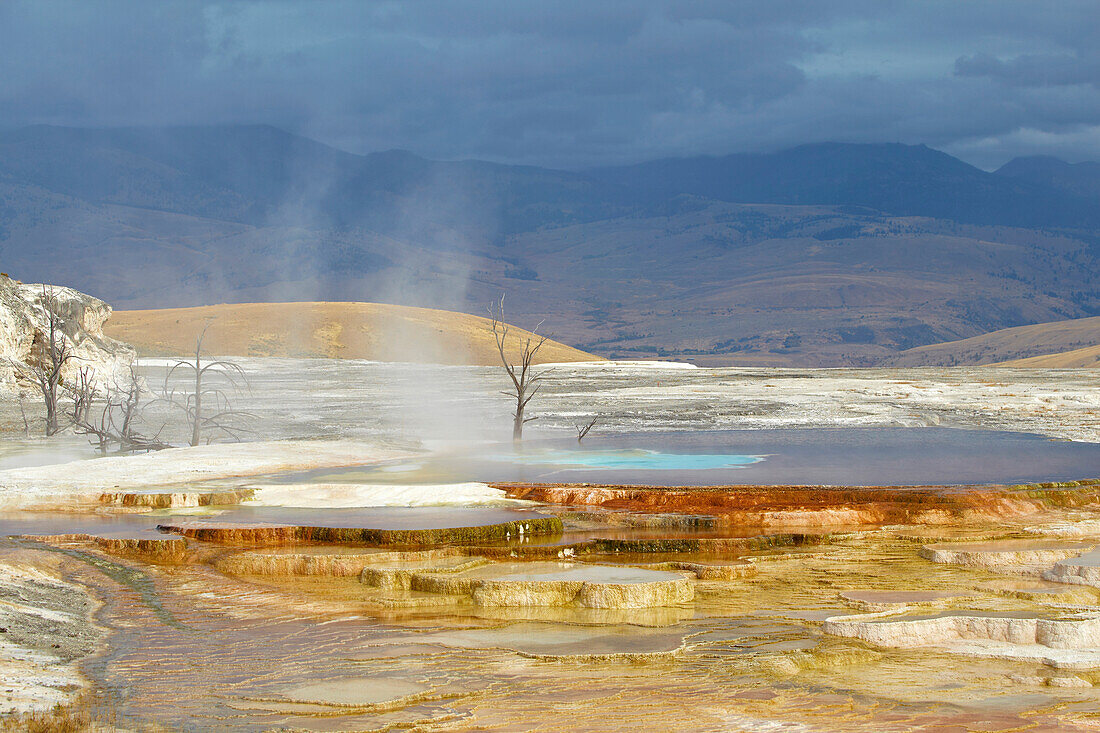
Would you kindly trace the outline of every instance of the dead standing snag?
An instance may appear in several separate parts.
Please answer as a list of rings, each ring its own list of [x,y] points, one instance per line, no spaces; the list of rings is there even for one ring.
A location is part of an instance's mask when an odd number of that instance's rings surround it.
[[[47,318],[46,343],[40,343],[36,334],[35,340],[40,354],[36,360],[33,353],[30,361],[26,364],[12,360],[12,365],[19,377],[34,384],[42,396],[46,409],[46,419],[45,432],[48,437],[60,432],[58,409],[58,403],[62,382],[62,370],[70,360],[76,358],[72,351],[72,345],[64,334],[57,296],[52,286],[42,285],[42,304]]]
[[[581,425],[575,425],[578,435],[577,439],[578,443],[581,443],[598,421],[598,417],[593,417],[587,424]]]
[[[97,411],[92,409],[95,404],[92,386],[87,380],[82,380],[82,387],[74,398],[72,416],[74,431],[78,434],[87,435],[101,454],[106,454],[113,445],[117,445],[120,452],[152,451],[171,447],[159,439],[159,433],[150,437],[139,432],[140,417],[143,410],[142,397],[142,383],[131,364],[128,382],[124,385],[115,384],[106,386],[101,408]]]
[[[531,331],[522,347],[519,366],[512,364],[506,353],[506,346],[509,329],[504,317],[504,294],[498,302],[490,305],[489,310],[492,321],[492,327],[502,364],[512,382],[512,390],[501,392],[517,400],[513,417],[513,441],[522,441],[523,425],[537,418],[524,416],[527,405],[539,390],[545,372],[535,372],[532,368],[535,357],[548,337],[539,335],[537,331],[541,327],[542,321]]]
[[[194,360],[179,360],[169,369],[164,382],[164,400],[184,412],[190,432],[189,446],[199,446],[204,437],[207,443],[212,441],[214,435],[220,434],[238,442],[244,434],[253,432],[241,423],[255,418],[254,414],[234,409],[230,397],[230,393],[248,389],[248,381],[242,368],[235,362],[224,360],[202,361],[202,343],[210,324],[208,323],[197,337]],[[192,387],[189,391],[178,390],[172,386],[172,380],[177,377]],[[211,386],[213,379],[218,381]]]

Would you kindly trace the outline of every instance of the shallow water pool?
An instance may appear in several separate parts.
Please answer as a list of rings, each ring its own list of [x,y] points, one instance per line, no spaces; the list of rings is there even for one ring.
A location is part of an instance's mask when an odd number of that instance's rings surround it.
[[[591,437],[580,444],[575,441],[530,441],[517,446],[475,446],[382,465],[285,475],[276,480],[288,482],[312,481],[372,484],[413,484],[475,482],[589,483],[673,486],[740,485],[807,485],[874,486],[1005,484],[1072,480],[1100,477],[1100,444],[1051,440],[1034,434],[943,428],[822,428],[794,429],[641,433]]]

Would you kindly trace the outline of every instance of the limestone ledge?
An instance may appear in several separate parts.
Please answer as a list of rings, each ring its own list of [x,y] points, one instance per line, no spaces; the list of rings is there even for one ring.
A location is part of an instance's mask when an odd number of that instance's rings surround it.
[[[158,525],[159,531],[177,534],[197,540],[217,543],[247,545],[285,545],[311,542],[383,546],[396,545],[424,547],[449,543],[461,544],[506,541],[514,537],[561,534],[562,522],[558,517],[541,516],[502,523],[467,527],[412,529],[382,529],[359,527],[327,527],[288,525],[269,523],[239,523],[204,521],[192,521]]]
[[[1070,618],[1060,619],[973,615],[963,613],[911,618],[899,617],[896,611],[833,617],[826,620],[822,628],[825,633],[858,639],[877,646],[899,648],[941,647],[954,652],[973,655],[1034,660],[1048,665],[1081,668],[1100,668],[1100,617]]]
[[[743,561],[720,564],[690,562],[682,561],[674,561],[666,564],[659,564],[653,567],[666,567],[671,570],[679,570],[693,573],[698,580],[711,581],[724,581],[748,578],[756,576],[759,571],[755,564],[750,561]]]
[[[367,585],[387,590],[398,590],[402,591],[415,590],[414,576],[425,573],[456,573],[487,565],[489,561],[482,558],[472,557],[454,557],[432,558],[414,556],[382,564],[365,566],[360,575],[360,581]]]
[[[1042,574],[1042,578],[1049,581],[1100,588],[1100,565],[1096,564],[1096,558],[1085,557],[1068,559],[1057,563],[1051,568]],[[1090,555],[1097,555],[1094,550]]]
[[[254,576],[283,576],[360,577],[366,568],[413,563],[440,565],[443,561],[456,558],[467,559],[457,548],[441,548],[411,552],[378,551],[358,552],[326,552],[322,551],[280,552],[241,552],[215,559],[212,565],[221,572],[233,575]]]
[[[1019,547],[976,544],[972,548],[961,545],[925,545],[919,548],[918,552],[921,557],[935,563],[944,564],[952,564],[990,570],[1003,573],[1040,576],[1049,567],[1060,561],[1076,557],[1082,553],[1091,550],[1093,545],[1086,544],[1058,547]]]
[[[551,607],[568,606],[596,609],[648,608],[680,605],[694,600],[694,585],[686,575],[667,572],[636,570],[627,577],[616,577],[622,570],[611,566],[575,565],[568,563],[529,563],[522,570],[510,567],[502,569],[499,575],[471,575],[464,571],[443,573],[431,571],[410,572],[407,576],[408,590],[444,595],[471,597],[475,605],[493,607]],[[389,582],[383,573],[364,572],[362,582],[373,585]],[[611,573],[606,581],[598,577],[602,570]]]
[[[198,491],[156,492],[107,492],[99,495],[99,503],[106,507],[115,508],[146,510],[173,508],[194,508],[216,506],[234,506],[252,498],[254,490],[250,488],[202,492]]]
[[[29,535],[24,538],[54,545],[61,545],[75,543],[92,543],[105,552],[113,555],[136,556],[150,562],[179,562],[184,560],[188,549],[186,540],[181,537],[148,538],[144,537],[117,537],[101,536],[83,533],[54,535]]]

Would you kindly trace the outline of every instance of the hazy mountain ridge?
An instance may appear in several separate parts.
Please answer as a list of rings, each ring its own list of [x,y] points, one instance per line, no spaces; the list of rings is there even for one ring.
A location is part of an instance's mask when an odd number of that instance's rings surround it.
[[[1100,163],[1088,161],[1074,164],[1049,156],[1031,156],[1014,158],[996,171],[998,175],[1007,176],[1064,191],[1072,195],[1100,200]]]
[[[667,159],[627,166],[591,170],[594,177],[631,188],[653,198],[689,193],[729,202],[864,206],[895,215],[944,218],[967,223],[1033,227],[1096,227],[1100,222],[1096,202],[1083,195],[1066,198],[1065,190],[1025,178],[985,172],[942,152],[920,145],[826,143],[800,146],[774,153]]]
[[[506,290],[516,318],[543,318],[560,339],[598,353],[792,364],[870,364],[889,360],[901,350],[1019,325],[1100,314],[1100,226],[1081,228],[1085,199],[1037,181],[982,171],[924,146],[808,145],[770,155],[668,161],[578,173],[474,161],[436,162],[398,150],[359,157],[270,127],[85,130],[39,127],[0,134],[0,268],[28,280],[48,279],[79,288],[123,307],[185,306],[221,302],[332,300],[390,302],[480,313],[491,298]],[[790,201],[749,205],[719,200],[754,193]],[[1006,225],[1022,219],[1045,221],[1033,228]],[[976,186],[965,200],[958,192]]]
[[[0,169],[35,185],[90,201],[128,205],[257,225],[307,225],[325,228],[367,227],[390,233],[411,228],[421,236],[431,229],[402,221],[402,211],[413,210],[439,227],[460,229],[477,237],[495,237],[506,231],[526,230],[546,224],[602,218],[627,212],[633,203],[624,191],[581,174],[524,166],[509,166],[479,161],[444,162],[427,160],[404,150],[355,155],[267,126],[83,129],[38,126],[0,134]]]

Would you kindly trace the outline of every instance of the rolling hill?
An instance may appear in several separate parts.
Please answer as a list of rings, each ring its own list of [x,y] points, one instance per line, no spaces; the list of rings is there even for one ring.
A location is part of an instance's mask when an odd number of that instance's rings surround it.
[[[1012,360],[996,363],[997,366],[1024,368],[1058,368],[1063,369],[1100,368],[1100,346],[1093,346],[1064,352]]]
[[[1038,366],[1061,367],[1094,366],[1100,353],[1100,317],[1078,319],[1029,325],[1000,330],[967,339],[924,346],[904,351],[891,362],[898,366],[940,366],[998,364],[1009,366]]]
[[[440,310],[369,303],[296,303],[255,303],[158,310],[115,311],[104,330],[112,337],[135,346],[140,356],[177,356],[193,353],[198,335],[206,328],[203,344],[204,353],[228,356],[317,357],[451,364],[497,365],[500,361],[489,319]],[[538,352],[536,363],[594,361],[600,358],[549,339]],[[506,339],[508,357],[517,360],[529,332],[512,326]]]

